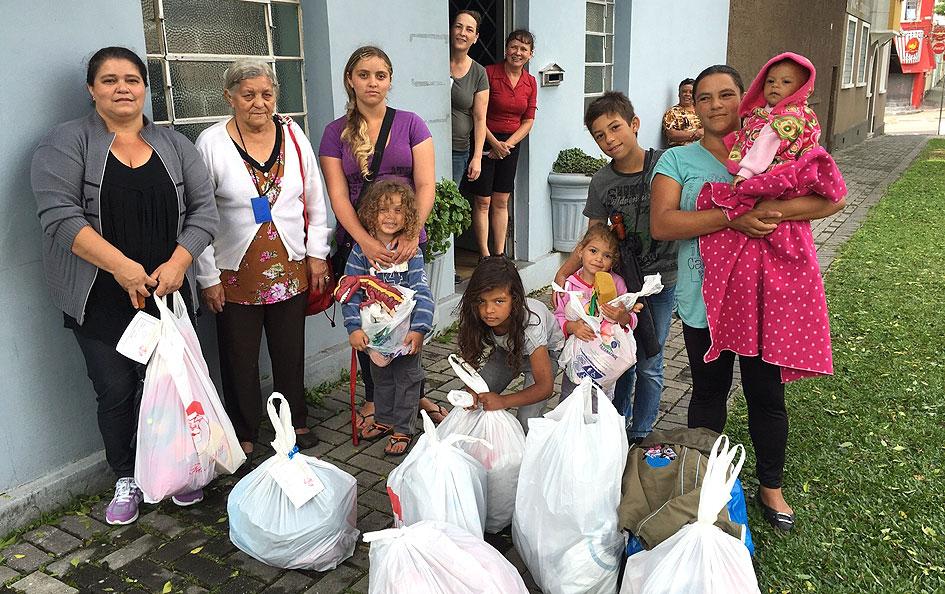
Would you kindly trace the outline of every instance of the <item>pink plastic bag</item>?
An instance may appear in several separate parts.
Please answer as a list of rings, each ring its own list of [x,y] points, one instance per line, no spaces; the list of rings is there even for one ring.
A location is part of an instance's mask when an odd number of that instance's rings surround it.
[[[173,312],[168,308],[164,298],[156,297],[161,319],[161,337],[147,368],[139,414],[136,446],[135,481],[142,490],[147,503],[156,503],[175,494],[193,491],[203,487],[220,474],[234,472],[246,459],[212,382],[195,333],[179,293],[173,293]]]

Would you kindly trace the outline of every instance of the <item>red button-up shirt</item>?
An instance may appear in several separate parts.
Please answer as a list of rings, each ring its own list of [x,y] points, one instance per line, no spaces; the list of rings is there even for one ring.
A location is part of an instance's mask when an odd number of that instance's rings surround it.
[[[521,125],[524,120],[534,120],[537,106],[537,82],[534,76],[523,70],[518,82],[513,89],[504,68],[504,62],[499,62],[485,67],[489,79],[490,91],[486,120],[487,128],[494,133],[514,133]]]

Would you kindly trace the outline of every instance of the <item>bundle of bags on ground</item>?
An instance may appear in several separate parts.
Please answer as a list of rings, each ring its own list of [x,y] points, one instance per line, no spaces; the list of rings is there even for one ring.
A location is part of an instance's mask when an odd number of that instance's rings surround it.
[[[524,594],[528,592],[520,574],[512,564],[495,549],[477,536],[452,524],[434,521],[422,521],[409,526],[364,534],[364,541],[370,543],[369,594]]]
[[[623,478],[622,497],[618,513],[621,527],[630,533],[627,555],[654,548],[682,528],[697,519],[701,490],[708,462],[720,434],[706,428],[681,428],[668,431],[654,431],[630,450]],[[741,481],[735,478],[727,505],[719,512],[715,523],[721,529],[743,542],[751,554],[755,551],[748,526],[745,499]]]
[[[423,520],[436,520],[456,525],[482,539],[486,517],[487,483],[485,467],[479,461],[458,447],[460,442],[472,442],[488,449],[492,446],[483,440],[465,435],[452,434],[441,437],[436,427],[426,412],[421,410],[424,432],[408,455],[388,476],[387,489],[393,511],[395,527],[409,526]]]
[[[586,342],[574,336],[569,336],[558,360],[559,364],[570,381],[577,385],[587,376],[612,399],[616,382],[623,373],[636,363],[636,342],[631,329],[623,327],[609,320],[595,307],[589,312],[580,291],[568,291],[553,282],[553,291],[570,296],[564,310],[568,321],[583,320],[595,333],[595,339]],[[646,276],[640,292],[626,293],[618,296],[604,295],[602,301],[611,305],[631,309],[639,298],[662,292],[661,274]],[[611,279],[609,273],[604,273],[607,279]]]
[[[212,381],[195,332],[181,295],[176,291],[170,297],[172,304],[169,309],[165,297],[155,297],[160,316],[159,339],[147,366],[139,412],[134,478],[148,503],[156,503],[176,494],[192,492],[202,488],[220,474],[232,474],[246,459]]]
[[[646,518],[636,524],[636,532],[650,548],[634,554],[627,559],[620,594],[705,594],[758,593],[759,589],[749,551],[744,540],[747,527],[732,522],[725,511],[745,457],[744,447],[740,444],[730,448],[728,438],[723,435],[717,437],[704,464],[701,487],[664,503],[653,515],[663,515],[654,523],[648,523]],[[697,502],[695,523],[685,522],[667,536],[667,531],[690,512],[693,496]],[[699,461],[688,463],[683,458],[678,465],[688,464],[690,470],[677,472],[681,479],[702,467]],[[670,458],[666,449],[656,455],[657,442],[652,448],[657,465]],[[627,492],[621,508],[621,519],[626,520],[631,494]],[[697,450],[690,448],[681,455],[696,457]],[[635,481],[632,468],[628,468],[629,482]],[[652,492],[644,485],[643,495],[652,496]],[[631,484],[631,488],[640,496],[641,492]]]
[[[354,477],[327,462],[299,453],[291,420],[289,406],[281,394],[274,392],[267,402],[268,414],[275,430],[275,438],[272,445],[276,453],[239,481],[230,493],[227,505],[231,542],[241,550],[264,563],[280,568],[325,571],[332,569],[353,554],[359,533],[356,527],[357,484]],[[275,401],[281,402],[277,415]]]
[[[617,511],[621,495],[620,484],[627,458],[628,446],[624,418],[618,413],[602,390],[592,384],[590,378],[585,378],[572,394],[543,418],[530,419],[521,469],[512,526],[513,542],[536,582],[546,594],[574,594],[611,593],[616,592],[618,569],[625,541],[619,527]]]
[[[516,417],[506,410],[487,411],[479,407],[470,411],[466,407],[473,405],[473,398],[467,391],[451,390],[446,397],[454,407],[436,430],[441,439],[451,435],[466,435],[482,441],[458,441],[457,445],[483,465],[486,473],[486,507],[485,532],[497,533],[510,525],[513,516],[518,478],[525,447],[525,433]],[[450,355],[449,360],[458,376],[476,393],[488,392],[489,388],[481,376],[456,355]]]

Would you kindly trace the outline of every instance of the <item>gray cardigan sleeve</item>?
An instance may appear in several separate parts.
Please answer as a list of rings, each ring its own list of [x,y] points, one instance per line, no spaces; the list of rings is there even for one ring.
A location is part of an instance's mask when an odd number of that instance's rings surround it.
[[[213,183],[206,165],[194,145],[182,136],[175,134],[175,143],[181,158],[184,186],[184,198],[186,210],[182,230],[177,239],[178,244],[185,248],[195,260],[213,240],[218,230],[219,222]]]
[[[54,239],[64,250],[71,253],[75,238],[82,228],[91,225],[86,218],[83,206],[82,187],[85,168],[83,151],[77,139],[63,141],[54,132],[43,139],[34,153],[31,165],[31,183],[37,206],[37,212],[43,232]]]

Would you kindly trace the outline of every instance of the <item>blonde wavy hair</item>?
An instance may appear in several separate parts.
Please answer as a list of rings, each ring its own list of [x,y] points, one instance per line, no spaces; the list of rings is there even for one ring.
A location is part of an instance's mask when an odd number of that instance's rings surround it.
[[[391,60],[385,52],[376,46],[363,46],[354,51],[347,62],[345,67],[343,81],[348,100],[346,107],[346,124],[341,134],[341,138],[350,148],[358,164],[363,177],[368,180],[370,168],[370,160],[375,148],[369,138],[367,122],[358,110],[355,93],[348,79],[353,76],[354,67],[362,60],[373,57],[379,57],[384,61],[388,69],[389,75],[392,79],[393,71]]]
[[[372,237],[376,237],[378,217],[381,207],[389,203],[394,195],[399,195],[401,199],[401,210],[403,214],[403,227],[400,234],[406,237],[415,237],[419,235],[420,229],[420,224],[415,195],[410,186],[400,181],[385,179],[372,184],[358,206],[357,214],[360,222]]]

